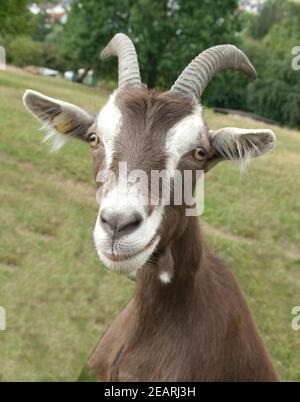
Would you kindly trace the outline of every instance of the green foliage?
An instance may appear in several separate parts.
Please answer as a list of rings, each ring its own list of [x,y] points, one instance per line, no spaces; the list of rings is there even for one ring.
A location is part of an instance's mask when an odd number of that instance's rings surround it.
[[[8,61],[18,66],[23,67],[27,65],[35,65],[40,66],[44,64],[44,51],[43,44],[38,42],[34,42],[29,36],[18,36],[10,42],[8,46],[7,53]]]
[[[256,39],[260,39],[264,37],[269,31],[275,23],[281,20],[285,14],[286,8],[286,0],[268,0],[264,5],[261,12],[257,18],[253,19],[251,24],[249,30],[251,36]]]
[[[99,56],[100,51],[106,36],[115,31],[110,20],[111,28],[109,29],[108,16],[110,12],[113,17],[116,28],[120,26],[119,19],[119,14],[114,14],[115,6],[109,4],[110,2],[106,0],[99,2],[92,0],[87,0],[84,2],[74,1],[69,15],[68,21],[65,27],[63,39],[61,44],[63,52],[66,55],[70,68],[76,69],[83,67],[90,66],[97,69],[100,65]]]
[[[300,15],[300,4],[283,0],[267,0],[259,16],[244,17],[245,28],[241,38],[241,47],[254,65],[258,74],[258,80],[251,82],[238,74],[226,72],[217,77],[204,95],[208,105],[218,106],[228,108],[247,110],[281,123],[300,128],[300,72],[292,70],[292,49],[300,44],[300,31],[299,27]]]
[[[268,34],[264,37],[263,41],[272,52],[273,56],[279,58],[286,57],[288,52],[290,52],[293,47],[300,44],[300,3],[290,3],[285,1],[283,2],[286,6],[286,11],[283,18],[278,22],[271,27]]]
[[[100,66],[98,56],[100,51],[116,32],[128,33],[136,45],[138,53],[142,77],[149,87],[157,86],[166,87],[171,85],[188,62],[203,49],[218,43],[237,42],[235,34],[239,27],[239,16],[235,11],[237,7],[237,0],[231,0],[224,2],[223,0],[209,1],[185,0],[152,2],[152,0],[121,0],[117,2],[110,0],[104,0],[100,2],[96,0],[87,0],[83,2],[74,0],[65,31],[63,47],[68,51],[68,58],[74,67],[90,66],[101,71],[112,71],[110,63],[107,68]]]
[[[300,78],[299,73],[292,70],[290,59],[285,60],[273,59],[268,67],[267,65],[262,77],[253,84],[249,85],[248,102],[249,107],[257,113],[281,123],[296,127],[300,127],[300,93],[299,89],[300,85]]]
[[[148,0],[137,1],[131,13],[130,23],[136,39],[144,79],[150,87],[157,85],[163,87],[170,87],[184,68],[200,51],[217,44],[237,41],[235,33],[238,28],[238,16],[235,12],[237,5],[237,1],[201,1],[189,0],[169,2],[159,2],[153,8],[153,2]],[[144,23],[149,20],[149,24]]]
[[[32,32],[31,36],[33,40],[38,41],[44,41],[49,34],[53,31],[54,26],[52,24],[52,26],[47,23],[48,16],[46,12],[43,11],[38,14],[33,16],[32,17]]]
[[[20,67],[23,67],[29,65],[42,66],[46,66],[53,69],[64,70],[69,68],[65,56],[58,45],[62,32],[62,28],[60,24],[56,24],[51,30],[44,30],[34,31],[33,38],[28,35],[20,35],[9,39],[11,40],[4,42],[7,50],[7,58],[8,62]],[[39,37],[41,40],[37,40]]]
[[[13,35],[13,36],[27,32],[29,29],[29,14],[27,10],[28,0],[0,0],[0,36]]]
[[[300,15],[300,4],[283,1],[279,1],[269,0],[257,20],[263,25],[264,10],[266,10],[274,16],[272,25],[268,26],[267,34],[258,41],[247,37],[244,42],[247,51],[258,70],[259,76],[258,80],[248,87],[247,107],[257,113],[279,122],[283,124],[287,124],[291,126],[300,127],[300,72],[292,70],[292,49],[296,46],[300,45],[300,31],[299,27]],[[268,25],[268,19],[266,19],[266,25]]]

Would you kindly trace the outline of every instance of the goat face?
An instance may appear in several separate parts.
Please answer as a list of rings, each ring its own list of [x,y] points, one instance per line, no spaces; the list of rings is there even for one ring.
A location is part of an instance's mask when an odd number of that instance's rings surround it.
[[[203,92],[204,76],[191,87],[187,68],[176,82],[171,91],[160,93],[149,91],[141,86],[136,59],[132,59],[132,44],[128,38],[119,33],[109,45],[117,55],[119,46],[130,46],[128,58],[124,57],[124,50],[119,57],[119,89],[112,94],[97,117],[71,104],[53,99],[33,91],[26,91],[24,98],[25,106],[37,117],[44,122],[47,132],[47,139],[54,139],[53,148],[58,149],[68,137],[76,137],[90,144],[97,187],[97,197],[100,207],[94,231],[94,240],[99,257],[110,269],[121,272],[132,273],[143,266],[155,254],[162,252],[170,241],[181,234],[186,224],[185,205],[175,205],[173,186],[168,187],[168,206],[164,201],[160,186],[157,193],[153,193],[153,172],[165,172],[171,183],[177,171],[207,171],[217,163],[226,159],[238,159],[244,162],[273,148],[276,136],[269,130],[249,130],[233,128],[225,128],[215,132],[209,131],[202,115],[201,107],[197,100],[198,95]],[[238,49],[234,48],[234,67],[229,62],[220,69],[229,68],[237,68],[237,56],[243,55],[242,63],[249,63],[246,67],[242,65],[241,70],[251,69],[251,64]],[[208,50],[208,56],[212,57],[212,49],[216,49],[219,56],[220,46]],[[205,69],[207,73],[207,60],[205,60]],[[141,186],[140,178],[145,179]]]
[[[170,185],[177,168],[183,169],[192,168],[202,169],[205,161],[193,158],[194,149],[199,148],[209,154],[210,148],[207,129],[203,122],[199,105],[190,98],[168,93],[157,93],[141,89],[122,89],[112,95],[89,132],[98,137],[97,145],[92,148],[96,178],[99,173],[106,169],[114,174],[97,183],[99,188],[98,192],[101,205],[94,233],[95,244],[99,255],[106,265],[114,270],[131,271],[143,266],[153,253],[161,247],[160,242],[167,243],[177,228],[176,222],[184,210],[181,206],[175,207],[173,200],[173,191],[171,185],[166,190],[171,205],[165,206],[161,188],[155,191],[153,172],[164,173]],[[120,177],[120,166],[125,162],[126,169],[123,180],[114,180]],[[143,180],[142,187],[140,180],[134,180],[137,174]],[[166,216],[172,217],[172,221],[166,222]]]

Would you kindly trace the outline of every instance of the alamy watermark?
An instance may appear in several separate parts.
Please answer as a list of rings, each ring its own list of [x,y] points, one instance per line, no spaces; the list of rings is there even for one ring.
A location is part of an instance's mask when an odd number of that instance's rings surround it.
[[[292,59],[292,69],[295,71],[299,71],[300,69],[300,46],[295,46],[292,50],[292,55],[296,56]]]
[[[6,52],[4,47],[0,46],[0,70],[5,70],[6,68]]]
[[[4,307],[0,306],[0,331],[5,331],[6,329],[6,311]]]
[[[152,170],[148,173],[143,170],[128,170],[127,162],[119,162],[118,171],[106,170],[100,170],[97,176],[96,181],[99,187],[96,196],[97,201],[100,205],[103,198],[111,192],[116,190],[121,203],[123,197],[130,197],[143,206],[157,206],[161,205],[166,206],[170,205],[175,206],[184,206],[186,216],[198,216],[202,214],[204,209],[204,170],[185,170],[181,171],[176,169],[170,171],[166,169],[160,170]]]
[[[291,313],[294,317],[295,316],[292,321],[292,329],[295,331],[299,331],[300,329],[300,306],[294,306],[292,309]]]

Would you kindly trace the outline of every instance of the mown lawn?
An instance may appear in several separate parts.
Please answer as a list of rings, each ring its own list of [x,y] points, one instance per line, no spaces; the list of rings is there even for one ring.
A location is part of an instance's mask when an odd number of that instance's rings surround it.
[[[40,143],[39,123],[29,115],[22,105],[22,96],[25,88],[31,88],[77,104],[96,112],[106,99],[108,93],[56,79],[36,77],[16,70],[0,72],[0,305],[7,309],[7,330],[0,332],[0,380],[75,380],[104,330],[131,296],[133,284],[125,278],[107,271],[98,261],[92,244],[92,230],[97,212],[89,151],[84,144],[72,140],[58,155],[49,154],[45,145]],[[236,165],[231,163],[220,164],[207,177],[205,184],[205,210],[202,218],[211,247],[230,264],[243,289],[266,344],[283,379],[300,381],[300,333],[291,329],[291,307],[300,304],[300,168],[300,132],[274,127],[279,144],[273,153],[253,162],[247,172],[241,176]],[[207,119],[213,129],[223,126],[263,127],[263,124],[235,117],[226,117],[206,111]]]

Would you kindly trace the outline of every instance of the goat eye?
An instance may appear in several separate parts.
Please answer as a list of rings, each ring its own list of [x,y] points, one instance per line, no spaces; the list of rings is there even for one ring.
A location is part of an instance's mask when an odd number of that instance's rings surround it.
[[[88,137],[88,141],[91,146],[92,147],[96,146],[98,144],[99,140],[98,136],[94,133],[92,134]]]
[[[197,147],[194,151],[194,155],[193,155],[196,160],[201,161],[204,159],[207,153],[205,149],[201,147]]]

